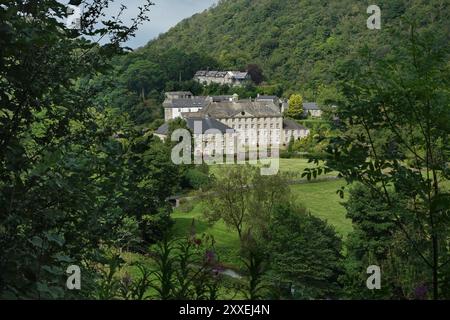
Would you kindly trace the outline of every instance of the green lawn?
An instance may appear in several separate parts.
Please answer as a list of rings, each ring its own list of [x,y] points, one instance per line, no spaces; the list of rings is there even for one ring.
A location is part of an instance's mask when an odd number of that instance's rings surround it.
[[[301,184],[290,186],[295,200],[302,204],[314,215],[326,221],[334,227],[338,233],[345,238],[352,229],[351,221],[345,218],[346,213],[345,209],[341,204],[342,200],[335,192],[346,183],[342,180],[330,180],[328,181],[320,181]],[[212,235],[216,242],[216,248],[223,262],[231,266],[239,266],[238,254],[239,242],[237,232],[226,227],[224,223],[220,221],[211,226],[205,222],[202,215],[204,204],[198,200],[194,200],[190,203],[185,204],[180,208],[175,210],[172,216],[175,221],[174,232],[175,236],[183,236],[188,235],[191,229],[192,221],[194,221],[196,232],[200,234],[205,233]],[[302,159],[281,159],[281,171],[294,173],[300,171],[309,166],[306,160]],[[217,170],[217,168],[212,167],[212,170]]]
[[[194,200],[195,204],[192,210],[187,212],[183,212],[182,208],[175,210],[171,217],[175,220],[174,232],[174,236],[185,236],[189,235],[193,221],[194,221],[195,231],[199,234],[205,233],[214,237],[216,248],[222,261],[226,265],[235,266],[239,264],[238,255],[239,257],[239,239],[236,231],[228,229],[221,220],[213,225],[209,225],[203,218],[203,203]]]
[[[346,210],[340,203],[346,200],[340,198],[336,191],[346,184],[343,180],[334,180],[330,181],[324,181],[294,185],[291,188],[296,200],[305,206],[314,215],[326,221],[335,227],[337,232],[343,236],[346,237],[352,229],[351,221],[346,218]]]
[[[280,159],[279,166],[280,172],[286,172],[292,175],[293,178],[301,178],[301,174],[303,173],[306,168],[314,168],[316,164],[310,163],[309,164],[307,159],[291,158],[293,159]],[[215,165],[210,167],[210,173],[217,175],[220,171],[220,169],[224,167],[228,167],[230,165]],[[337,172],[333,172],[323,175],[329,177],[333,176],[337,176]]]
[[[286,172],[298,174],[300,176],[306,168],[312,168],[316,167],[314,163],[308,163],[308,159],[298,159],[294,158],[296,159],[280,159],[280,171],[282,172]],[[325,176],[329,177],[333,176],[337,176],[337,172],[331,172],[324,175]]]

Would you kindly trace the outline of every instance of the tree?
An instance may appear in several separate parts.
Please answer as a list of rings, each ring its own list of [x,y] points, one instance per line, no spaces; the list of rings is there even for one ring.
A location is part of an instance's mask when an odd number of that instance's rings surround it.
[[[338,115],[343,123],[339,135],[331,139],[328,149],[330,157],[326,164],[329,169],[337,170],[349,182],[360,181],[382,200],[391,214],[397,228],[404,236],[428,271],[428,284],[432,289],[434,299],[442,298],[447,286],[439,280],[448,277],[450,254],[447,244],[450,238],[449,222],[450,195],[444,186],[450,177],[448,168],[450,120],[449,106],[450,96],[448,91],[449,75],[449,48],[445,45],[447,34],[434,26],[418,31],[413,21],[406,30],[404,26],[386,30],[384,35],[394,46],[378,51],[374,48],[367,48],[338,69],[342,77],[341,89],[347,102],[338,109]],[[403,196],[404,209],[412,214],[400,214],[397,209],[398,204],[396,198]]]
[[[270,267],[266,277],[274,289],[273,292],[281,297],[306,299],[311,298],[331,298],[337,296],[338,290],[338,278],[340,274],[341,242],[334,229],[321,220],[309,214],[302,208],[288,203],[275,207],[273,215],[273,220],[270,224],[269,232],[270,236],[266,242],[266,251],[269,257]]]
[[[289,106],[287,111],[286,112],[286,116],[295,119],[301,119],[303,116],[303,97],[299,94],[293,94],[289,99]]]
[[[134,92],[139,96],[142,101],[145,101],[146,98],[151,89],[155,89],[159,87],[159,89],[163,89],[164,77],[162,71],[159,66],[155,63],[148,61],[142,60],[138,60],[129,65],[123,76],[126,80],[128,89]]]
[[[261,84],[262,83],[264,79],[263,72],[259,65],[255,64],[249,64],[246,69],[250,76],[253,82],[257,85]]]
[[[226,225],[236,230],[241,241],[245,238],[246,231],[251,230],[253,236],[257,236],[264,235],[268,223],[271,219],[271,214],[274,206],[278,203],[288,200],[290,196],[288,184],[284,175],[264,176],[260,175],[258,169],[249,165],[238,165],[220,171],[211,184],[210,191],[207,197],[207,207],[204,213],[205,217],[212,223],[222,219]]]
[[[252,193],[251,189],[252,177],[254,173],[254,169],[248,166],[245,167],[237,166],[227,169],[226,175],[224,172],[218,174],[217,178],[212,184],[208,198],[208,206],[204,213],[205,218],[212,223],[222,219],[228,227],[235,229],[239,236],[239,239],[243,239],[244,231],[244,223],[249,220],[250,212],[250,200]]]
[[[75,293],[64,290],[66,268],[72,263],[86,269],[85,262],[103,256],[102,245],[112,245],[124,219],[116,186],[120,184],[123,172],[114,162],[121,156],[121,145],[113,136],[119,130],[106,120],[107,108],[96,110],[95,94],[99,91],[90,82],[97,74],[106,70],[111,57],[121,51],[120,44],[134,34],[139,24],[147,19],[146,14],[151,4],[148,0],[144,2],[131,26],[124,26],[119,20],[103,16],[109,1],[94,0],[86,4],[80,30],[67,29],[64,22],[67,17],[67,7],[57,1],[9,1],[2,4],[0,11],[0,72],[2,76],[0,87],[0,222],[0,298],[59,298],[89,295],[86,291]],[[84,39],[90,36],[112,38],[102,46]]]
[[[345,243],[347,251],[344,263],[345,273],[340,280],[344,287],[344,294],[347,298],[362,299],[424,299],[431,293],[426,283],[427,275],[426,266],[416,254],[408,239],[396,226],[393,216],[393,210],[406,221],[414,221],[410,218],[414,213],[408,211],[403,195],[391,192],[391,196],[397,204],[395,208],[387,204],[367,187],[360,184],[354,184],[349,193],[349,198],[345,205],[348,212],[347,217],[353,220],[353,231],[349,235]],[[371,265],[378,265],[383,271],[383,284],[380,290],[366,290],[367,275],[363,272]],[[408,223],[408,228],[416,241],[420,241],[420,230],[411,223]],[[421,287],[422,291],[418,292]]]

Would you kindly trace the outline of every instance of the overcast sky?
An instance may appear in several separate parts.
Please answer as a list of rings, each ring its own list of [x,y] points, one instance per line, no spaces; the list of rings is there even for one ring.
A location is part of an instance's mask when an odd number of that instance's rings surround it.
[[[216,3],[217,3],[217,0],[152,0],[155,5],[151,7],[150,15],[150,21],[140,26],[135,38],[131,39],[126,45],[132,48],[143,46],[150,40],[167,31],[172,27],[185,18],[192,16],[193,14],[201,12]],[[128,0],[126,1],[115,1],[118,3],[111,5],[111,12],[116,12],[120,6],[120,3],[123,3],[128,7],[126,17],[130,18],[136,14],[138,5],[144,2],[141,0]],[[127,21],[125,18],[123,22]]]

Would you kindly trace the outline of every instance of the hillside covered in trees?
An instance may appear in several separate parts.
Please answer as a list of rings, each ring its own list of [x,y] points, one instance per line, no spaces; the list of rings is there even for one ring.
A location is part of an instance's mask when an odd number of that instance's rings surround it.
[[[129,113],[136,124],[147,125],[162,117],[161,103],[164,98],[164,91],[179,90],[189,90],[198,95],[238,93],[242,97],[254,96],[259,93],[287,97],[294,93],[301,93],[306,101],[316,101],[323,105],[326,101],[335,100],[340,96],[336,84],[339,80],[339,67],[358,58],[358,50],[366,46],[378,54],[388,51],[392,45],[389,39],[390,30],[406,24],[412,19],[418,22],[417,29],[429,27],[429,21],[433,21],[432,27],[438,30],[448,29],[446,14],[449,5],[443,0],[381,0],[376,3],[381,8],[382,30],[369,30],[366,23],[369,16],[367,12],[368,3],[363,1],[287,0],[221,0],[217,5],[181,22],[166,33],[151,41],[144,47],[119,58],[114,62],[115,68],[109,77],[102,77],[100,87],[105,88],[104,101]],[[246,70],[250,65],[262,71],[264,80],[262,84],[241,88],[202,87],[191,79],[198,69]],[[156,127],[162,123],[158,121],[150,127]]]

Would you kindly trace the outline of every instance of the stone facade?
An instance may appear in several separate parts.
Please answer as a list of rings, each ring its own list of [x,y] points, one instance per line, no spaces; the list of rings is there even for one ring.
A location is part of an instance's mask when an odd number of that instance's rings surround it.
[[[195,74],[194,79],[200,83],[208,85],[214,83],[222,85],[237,86],[242,86],[246,81],[250,80],[250,76],[247,72],[233,71],[206,71],[202,70],[204,71],[199,71]]]
[[[304,116],[319,117],[321,117],[323,113],[319,106],[315,103],[313,103],[307,102],[303,104]]]
[[[262,142],[267,145],[278,144],[281,146],[288,144],[292,136],[296,139],[301,139],[309,135],[309,130],[297,124],[295,121],[284,119],[281,112],[283,105],[281,100],[276,97],[259,97],[254,100],[250,99],[241,101],[237,95],[222,97],[195,97],[186,93],[184,98],[177,94],[167,92],[164,104],[165,114],[165,120],[168,121],[180,117],[187,120],[194,119],[214,119],[229,128],[238,136],[238,142],[241,146],[248,147],[256,147]],[[217,122],[214,126],[218,127]]]
[[[183,113],[193,113],[201,111],[212,99],[205,97],[197,97],[193,96],[191,92],[166,92],[166,98],[163,104],[164,109],[165,121],[167,121],[181,117]]]
[[[283,130],[282,145],[287,146],[291,140],[292,137],[296,140],[302,139],[307,137],[310,133],[310,130],[294,121],[289,119],[285,119],[284,121],[283,119]]]

